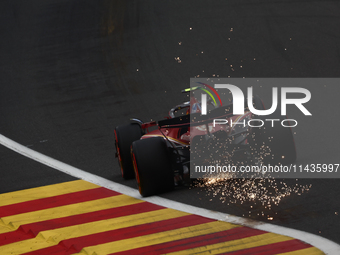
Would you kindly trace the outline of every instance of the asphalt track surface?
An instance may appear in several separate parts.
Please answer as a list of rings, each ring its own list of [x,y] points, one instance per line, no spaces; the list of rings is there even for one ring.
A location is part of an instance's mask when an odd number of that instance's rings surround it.
[[[114,126],[128,122],[129,117],[137,117],[143,120],[164,118],[171,107],[188,99],[179,92],[189,85],[189,78],[197,76],[248,77],[339,77],[340,64],[339,1],[220,1],[203,2],[199,1],[41,1],[0,1],[0,51],[1,55],[0,62],[0,133],[32,149],[89,172],[135,188],[135,181],[122,181],[114,153]],[[206,188],[183,187],[162,196],[174,200],[204,208],[264,221],[272,217],[271,223],[310,232],[340,243],[339,202],[340,180],[331,179],[313,179],[285,180],[290,185],[313,185],[310,190],[300,195],[294,194],[283,199],[280,203],[269,210],[258,204],[248,203],[222,203],[219,195],[214,197]],[[313,117],[302,122],[296,129],[295,137],[298,153],[298,163],[339,163],[338,110],[340,106],[338,96],[340,89],[334,87],[328,90],[316,89],[311,90],[313,99],[309,104]],[[74,180],[74,178],[42,165],[2,147],[0,151],[1,167],[0,193]],[[263,91],[262,97],[266,100],[267,93]]]

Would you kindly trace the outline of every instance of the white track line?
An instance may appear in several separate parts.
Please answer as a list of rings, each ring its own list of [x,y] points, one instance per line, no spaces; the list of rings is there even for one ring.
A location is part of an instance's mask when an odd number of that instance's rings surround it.
[[[303,241],[312,245],[326,253],[331,255],[336,254],[340,254],[340,245],[334,242],[322,237],[302,231],[292,229],[271,224],[252,220],[223,213],[217,212],[188,205],[163,198],[156,196],[145,198],[141,197],[137,190],[106,179],[84,171],[59,161],[35,151],[24,146],[0,134],[0,144],[27,157],[53,168],[60,171],[75,177],[115,191],[162,206],[179,210],[193,214],[196,214],[213,219],[220,220],[253,228],[292,237]]]

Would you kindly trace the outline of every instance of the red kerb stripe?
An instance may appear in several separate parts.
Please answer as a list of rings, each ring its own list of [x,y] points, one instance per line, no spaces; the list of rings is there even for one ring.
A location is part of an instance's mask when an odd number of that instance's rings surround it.
[[[87,190],[71,193],[45,198],[24,202],[0,207],[0,218],[13,215],[35,211],[61,206],[89,201],[108,197],[112,196],[121,195],[119,193],[102,187],[98,188]]]
[[[103,232],[101,233],[65,240],[59,243],[58,245],[51,247],[28,253],[25,255],[43,255],[50,254],[48,255],[57,254],[70,254],[74,253],[79,252],[85,247],[102,244],[115,241],[146,235],[162,232],[166,231],[210,222],[215,221],[210,219],[195,215],[189,215],[172,219],[140,225],[126,228]],[[131,254],[137,254],[135,253],[128,253]]]
[[[140,255],[143,254],[147,255],[154,254],[158,254],[174,252],[204,246],[206,245],[220,243],[248,237],[263,234],[267,232],[259,230],[253,229],[246,227],[238,227],[229,230],[218,232],[200,236],[169,242],[140,248],[126,251],[113,254],[117,254],[122,255],[136,254]]]
[[[42,231],[76,225],[102,220],[136,214],[146,212],[162,209],[165,208],[160,206],[144,202],[141,203],[114,208],[98,211],[77,215],[54,219],[20,226],[17,230],[9,233],[0,234],[0,246],[3,245],[23,240],[33,238],[40,232]]]

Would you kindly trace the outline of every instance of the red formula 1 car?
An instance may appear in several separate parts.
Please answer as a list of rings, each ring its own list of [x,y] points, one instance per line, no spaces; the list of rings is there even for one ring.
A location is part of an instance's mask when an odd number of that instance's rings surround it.
[[[176,185],[190,182],[190,176],[189,171],[191,164],[199,164],[206,160],[194,151],[206,150],[213,143],[216,151],[216,140],[222,145],[223,149],[219,156],[228,160],[232,158],[239,162],[244,161],[253,162],[254,158],[261,158],[261,162],[274,164],[290,164],[296,160],[296,149],[291,129],[278,125],[270,128],[266,128],[271,122],[263,122],[265,126],[261,128],[253,128],[249,126],[235,125],[213,125],[212,119],[225,119],[232,123],[253,119],[261,119],[260,115],[255,117],[245,106],[245,115],[232,115],[232,104],[226,106],[214,105],[207,116],[202,116],[199,100],[192,95],[190,101],[176,106],[169,111],[169,117],[163,120],[144,123],[137,119],[132,119],[130,124],[117,126],[114,131],[115,135],[116,154],[118,158],[123,178],[128,179],[136,178],[140,194],[145,197],[173,190]],[[265,109],[262,100],[256,95],[252,100],[256,109]],[[274,119],[282,119],[281,114],[275,113],[269,118]],[[259,157],[259,151],[265,147],[270,149]],[[182,92],[192,92],[188,89]],[[175,117],[181,111],[182,115]]]

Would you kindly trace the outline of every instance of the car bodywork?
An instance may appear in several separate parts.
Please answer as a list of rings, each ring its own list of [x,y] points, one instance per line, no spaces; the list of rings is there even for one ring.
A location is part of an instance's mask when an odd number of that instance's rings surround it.
[[[295,161],[296,155],[294,140],[290,129],[273,129],[272,133],[264,136],[263,129],[258,128],[255,130],[247,125],[214,125],[213,119],[225,119],[227,123],[246,122],[255,117],[245,105],[245,114],[235,116],[232,112],[232,104],[224,106],[213,106],[208,115],[202,115],[199,100],[192,95],[189,101],[176,106],[169,111],[169,117],[163,120],[144,123],[137,119],[130,119],[139,126],[141,131],[134,131],[140,139],[125,142],[130,148],[132,170],[137,180],[139,190],[144,197],[171,190],[174,186],[183,184],[190,183],[190,166],[206,163],[208,159],[200,156],[208,153],[210,147],[216,149],[216,141],[220,144],[221,152],[217,154],[221,159],[240,163],[249,162],[254,163],[255,159],[279,164],[283,164]],[[119,127],[115,129],[116,147],[116,154],[119,159],[123,177],[128,167],[124,166],[117,134]],[[260,150],[269,144],[274,149],[268,157],[261,155]],[[256,108],[265,108],[262,101],[257,95],[253,100]],[[152,161],[159,156],[164,161],[153,165]],[[268,135],[277,137],[281,141],[266,140]],[[285,140],[289,140],[288,146],[277,146]],[[158,182],[167,182],[169,187],[163,188],[161,184],[155,184]],[[168,172],[165,180],[162,174],[163,168]],[[158,150],[152,150],[153,145],[160,146]],[[176,116],[176,112],[182,112],[181,116]],[[143,154],[146,150],[150,150],[148,154]],[[153,190],[152,185],[159,187]],[[278,156],[273,157],[274,151]]]

